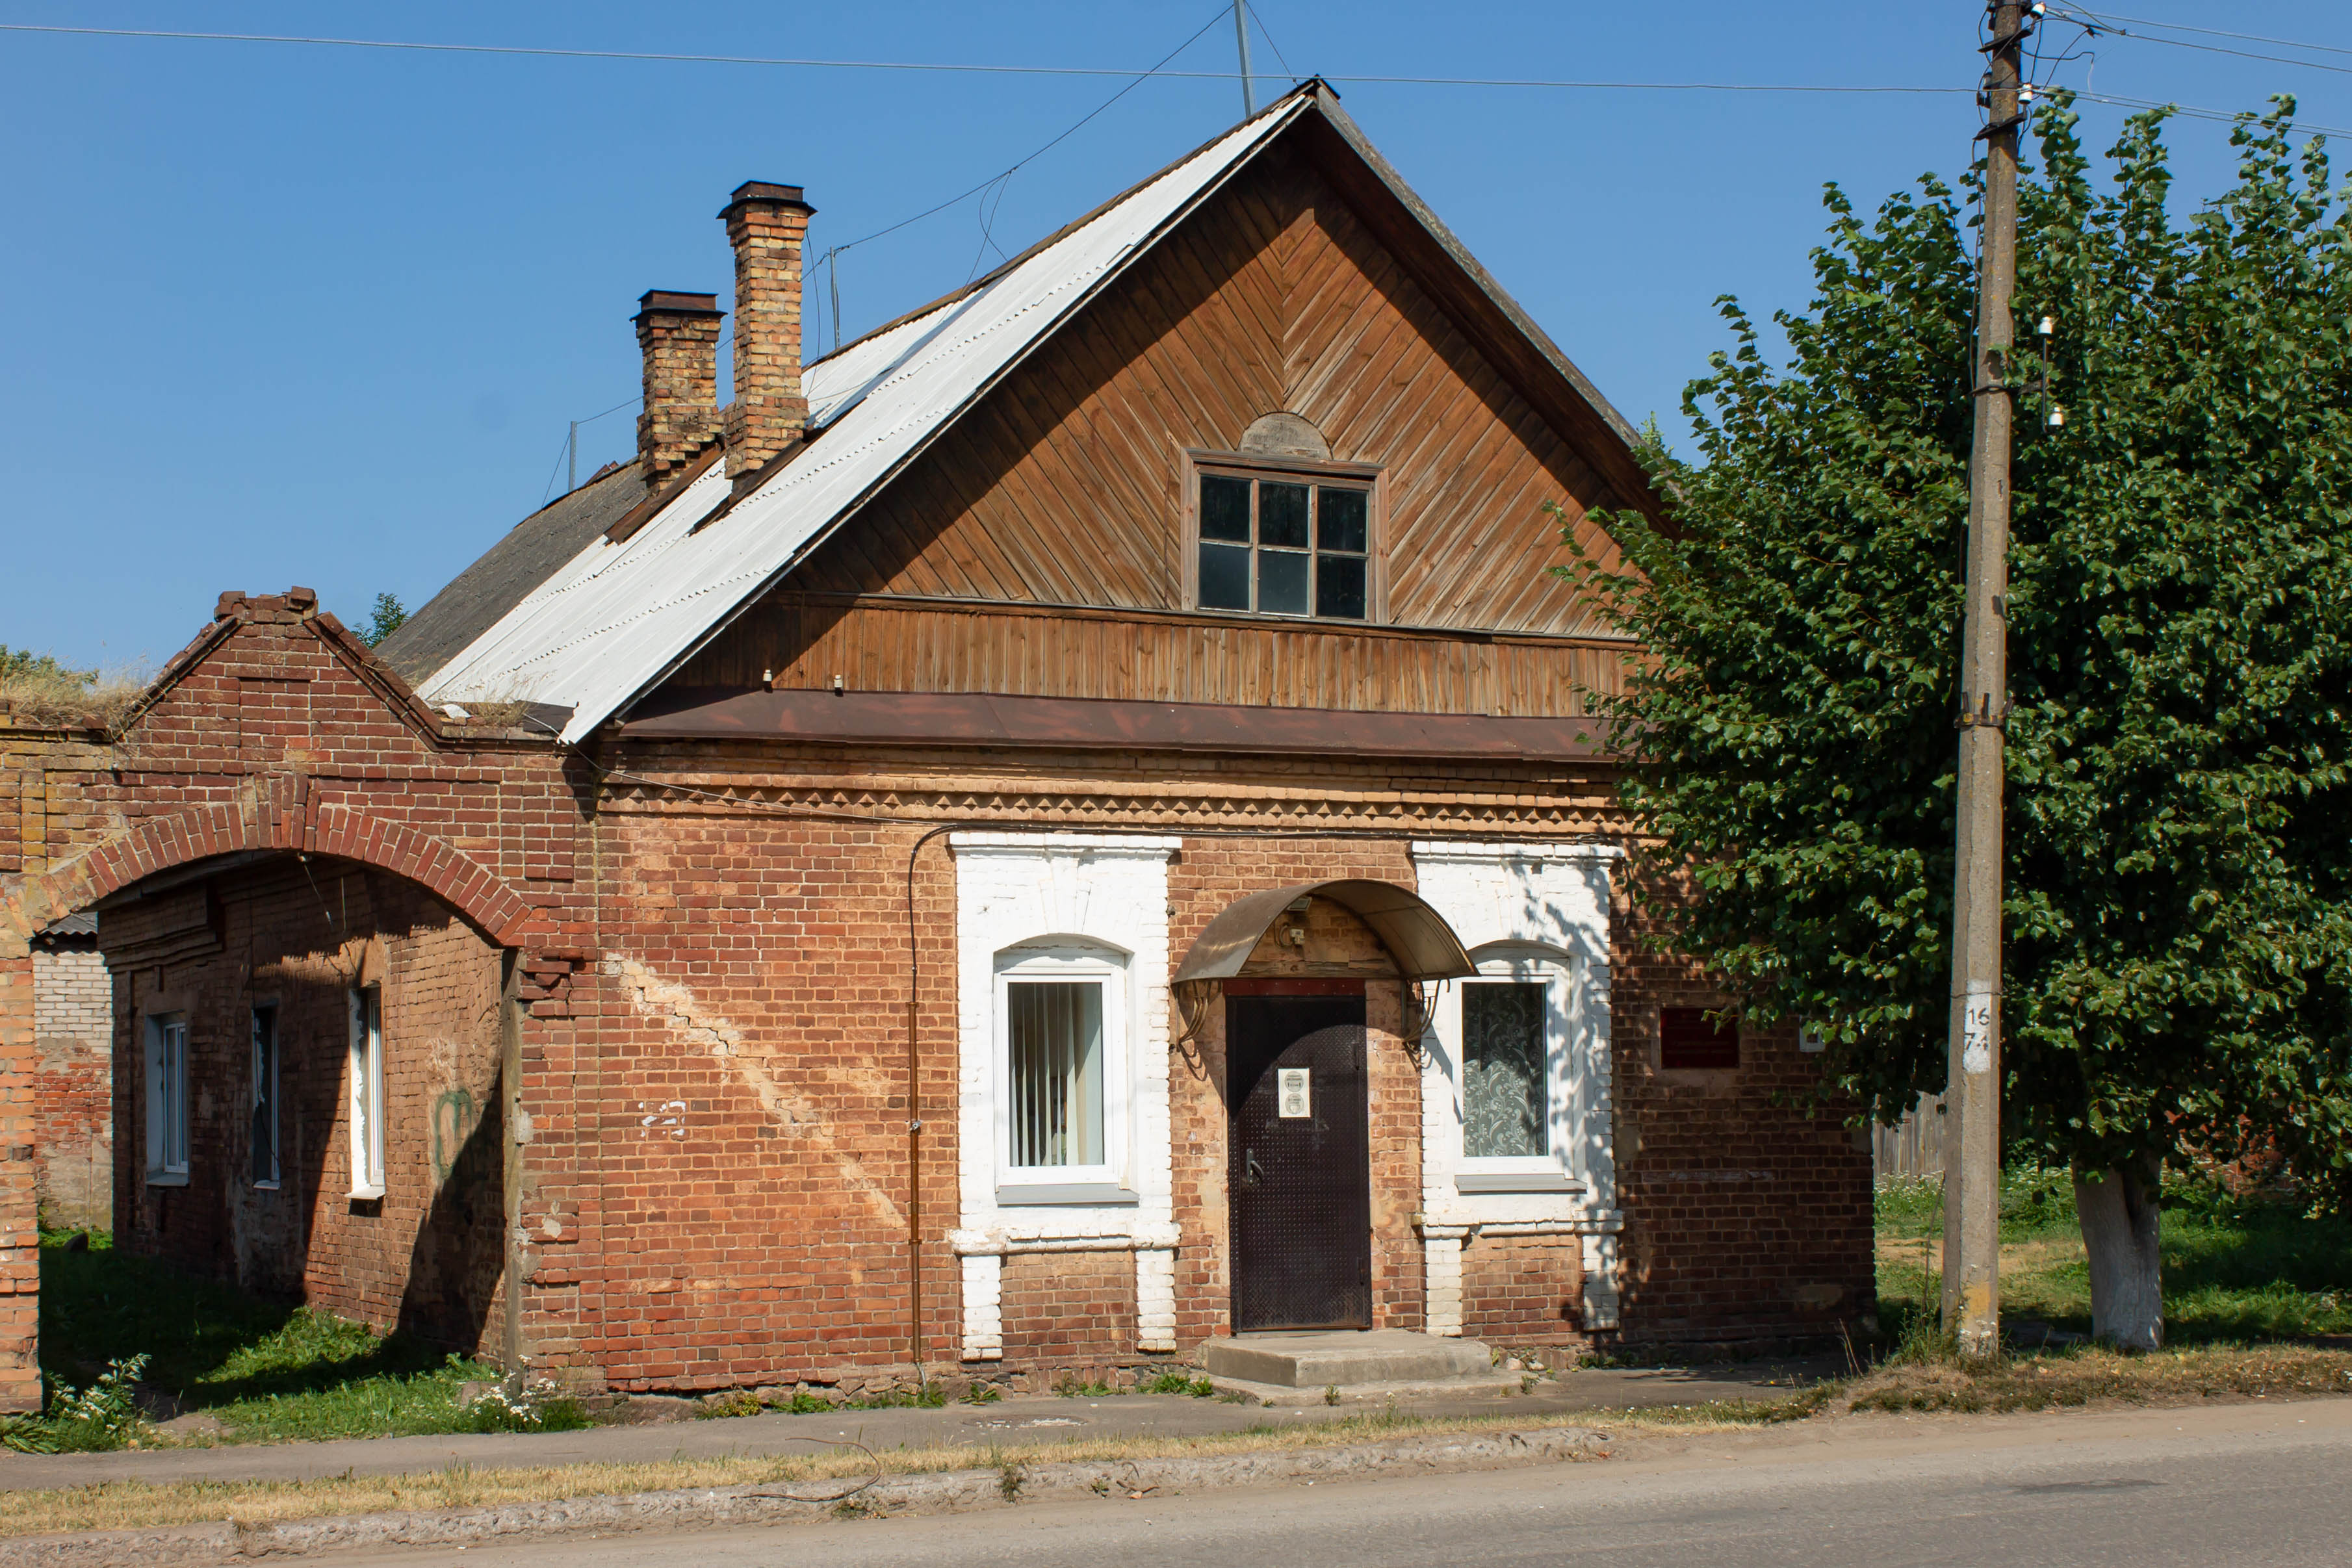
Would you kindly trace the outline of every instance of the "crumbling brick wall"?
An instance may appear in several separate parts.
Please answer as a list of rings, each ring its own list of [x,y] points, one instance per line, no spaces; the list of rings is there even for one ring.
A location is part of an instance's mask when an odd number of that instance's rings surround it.
[[[119,1027],[114,1055],[131,1157],[121,1162],[118,1244],[279,1299],[296,1299],[386,1333],[398,1327],[467,1353],[499,1343],[503,1193],[498,1087],[499,953],[434,895],[400,878],[342,862],[307,866],[278,862],[230,871],[195,886],[202,898],[134,900],[103,913],[100,936],[118,967]],[[170,1014],[188,1022],[189,1169],[184,1186],[156,1185],[142,1168],[147,1139],[144,1045],[146,1020]],[[353,1196],[350,990],[361,984],[381,988],[383,1066],[384,1190],[380,1198]],[[256,1165],[252,1125],[255,1009],[274,1008],[279,1056],[275,1181]]]
[[[43,938],[32,953],[38,1063],[33,1082],[36,1179],[41,1223],[49,1228],[106,1230],[112,1226],[111,981],[93,938]]]

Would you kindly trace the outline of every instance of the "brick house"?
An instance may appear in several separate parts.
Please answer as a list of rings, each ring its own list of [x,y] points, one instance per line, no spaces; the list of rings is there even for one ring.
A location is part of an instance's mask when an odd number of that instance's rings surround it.
[[[1304,1325],[1402,1328],[1518,1345],[1787,1340],[1829,1334],[1873,1310],[1869,1158],[1790,1032],[1716,1032],[1706,977],[1643,946],[1623,884],[1630,836],[1587,702],[1628,656],[1557,579],[1557,501],[1589,549],[1611,548],[1588,512],[1653,506],[1626,425],[1312,82],[987,276],[804,368],[800,361],[801,190],[747,183],[722,213],[736,257],[734,398],[718,404],[716,296],[651,291],[639,303],[646,392],[637,456],[530,517],[372,653],[304,592],[231,596],[118,734],[21,738],[9,765],[47,769],[1,879],[0,983],[38,922],[94,906],[112,981],[118,1243],[597,1385],[688,1389],[898,1377],[1119,1375],[1226,1333]]]

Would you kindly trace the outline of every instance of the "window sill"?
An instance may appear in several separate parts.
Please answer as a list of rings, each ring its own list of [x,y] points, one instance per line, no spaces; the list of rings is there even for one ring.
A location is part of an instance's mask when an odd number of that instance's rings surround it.
[[[1139,1195],[1114,1182],[1076,1182],[1053,1184],[1026,1184],[997,1186],[995,1197],[998,1207],[1064,1205],[1106,1206],[1133,1206],[1139,1203]]]
[[[385,1195],[385,1188],[380,1185],[356,1186],[351,1189],[348,1196],[352,1201],[371,1201],[382,1199]]]
[[[1457,1192],[1467,1195],[1525,1193],[1579,1193],[1584,1190],[1583,1185],[1560,1172],[1456,1172],[1454,1180]]]
[[[173,1187],[184,1187],[190,1184],[190,1175],[185,1171],[172,1172],[168,1171],[151,1171],[145,1176],[146,1185],[152,1186]]]
[[[257,1181],[251,1184],[255,1191],[276,1191],[280,1189],[281,1183],[276,1179],[267,1181]]]

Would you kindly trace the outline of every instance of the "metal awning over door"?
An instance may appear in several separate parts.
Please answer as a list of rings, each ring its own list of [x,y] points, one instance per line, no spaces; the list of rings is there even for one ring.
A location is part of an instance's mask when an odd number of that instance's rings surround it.
[[[1389,883],[1368,879],[1348,879],[1288,886],[1244,895],[1223,910],[1193,942],[1174,978],[1175,985],[1237,977],[1265,933],[1287,908],[1304,897],[1324,898],[1350,911],[1365,923],[1385,946],[1404,981],[1416,982],[1472,977],[1476,971],[1458,938],[1440,914],[1411,891]]]

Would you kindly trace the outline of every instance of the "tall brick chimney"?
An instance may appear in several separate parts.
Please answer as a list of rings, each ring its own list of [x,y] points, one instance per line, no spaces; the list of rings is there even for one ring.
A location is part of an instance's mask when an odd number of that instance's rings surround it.
[[[801,381],[801,329],[803,248],[808,220],[814,211],[803,199],[802,187],[754,181],[739,186],[722,214],[736,263],[736,326],[732,355],[735,397],[723,414],[728,473],[742,489],[744,478],[802,437],[808,412]]]
[[[650,290],[641,296],[639,313],[634,318],[643,357],[643,405],[638,420],[638,452],[648,493],[677,476],[721,432],[716,386],[717,346],[723,312],[717,309],[713,294]]]

